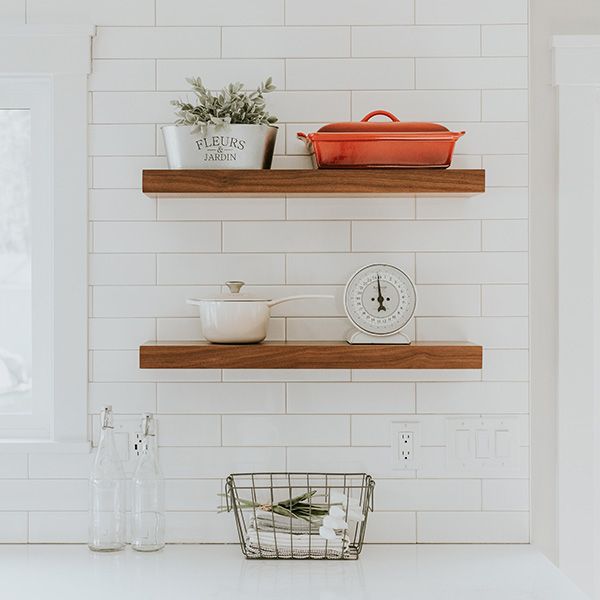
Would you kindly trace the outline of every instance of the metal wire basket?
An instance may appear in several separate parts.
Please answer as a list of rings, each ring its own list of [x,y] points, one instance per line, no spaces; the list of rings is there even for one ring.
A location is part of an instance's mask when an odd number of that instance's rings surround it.
[[[246,558],[279,559],[357,559],[362,549],[366,529],[368,512],[373,510],[373,491],[375,483],[369,474],[358,473],[241,473],[231,475],[227,478],[225,492],[227,512],[233,510],[242,551]]]

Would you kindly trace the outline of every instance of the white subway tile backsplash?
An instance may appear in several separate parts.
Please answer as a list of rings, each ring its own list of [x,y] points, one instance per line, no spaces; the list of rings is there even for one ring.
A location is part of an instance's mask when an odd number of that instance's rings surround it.
[[[27,454],[16,454],[11,453],[7,454],[0,454],[0,479],[6,478],[11,479],[24,478],[28,478],[28,465]]]
[[[92,454],[51,454],[33,453],[29,455],[29,478],[34,479],[82,479],[87,480],[90,474],[93,458]]]
[[[187,304],[187,298],[205,297],[219,293],[218,287],[166,286],[95,286],[93,292],[93,317],[120,317],[141,318],[198,316],[197,307]]]
[[[526,414],[528,410],[528,385],[524,382],[487,382],[425,382],[417,383],[417,414],[502,414],[515,413]]]
[[[214,511],[220,502],[219,494],[222,493],[223,485],[221,479],[167,479],[165,482],[165,502],[167,511]]]
[[[444,0],[419,0],[416,4],[416,23],[421,24],[433,23],[448,24],[457,23],[461,24],[500,23],[527,23],[528,7],[527,0],[506,0],[499,2],[492,0],[455,0],[451,3]]]
[[[528,287],[524,285],[484,285],[482,288],[482,316],[528,316]]]
[[[287,25],[368,25],[413,23],[413,0],[379,0],[375,11],[369,0],[329,0],[323,3],[316,0],[285,0],[285,16]]]
[[[446,123],[452,130],[466,131],[466,135],[456,144],[460,152],[468,154],[487,154],[526,153],[528,148],[528,128],[527,123],[491,123]],[[495,185],[488,181],[487,185]]]
[[[139,221],[156,220],[156,200],[143,194],[139,190],[129,189],[90,189],[89,194],[89,220],[94,221],[112,220]]]
[[[352,249],[356,251],[428,252],[443,251],[479,251],[481,244],[481,229],[478,222],[470,221],[367,221],[352,223]]]
[[[227,58],[238,58],[257,57],[268,58],[349,57],[351,41],[350,28],[336,27],[272,27],[223,27],[222,32],[222,57]]]
[[[285,448],[277,447],[206,447],[202,448],[194,447],[187,448],[169,447],[160,448],[160,463],[166,478],[187,478],[194,479],[221,478],[231,473],[242,472],[278,472],[285,471]],[[210,516],[214,518],[214,513]]]
[[[90,156],[147,156],[155,153],[155,127],[151,124],[139,124],[137,125],[90,125],[89,132]]]
[[[483,194],[475,196],[462,198],[455,198],[450,202],[445,197],[418,197],[416,201],[416,208],[417,218],[422,219],[526,219],[528,215],[528,188],[488,188]]]
[[[285,89],[285,76],[284,61],[280,59],[268,59],[254,60],[246,58],[242,59],[225,59],[193,60],[178,58],[180,59],[158,60],[156,64],[157,90],[188,90],[190,86],[186,79],[190,77],[200,77],[205,86],[210,89],[220,89],[235,81],[242,82],[247,89],[254,89],[268,77],[272,77],[274,84],[279,88]],[[187,97],[193,97],[189,92]]]
[[[127,350],[123,351],[91,351],[91,376],[93,382],[145,382],[168,381],[221,381],[221,371],[214,369],[162,369],[158,370],[148,369],[139,369],[139,354],[137,350],[132,351]]]
[[[287,383],[287,413],[324,414],[376,413],[410,413],[415,411],[415,391],[414,384],[408,383]]]
[[[284,413],[286,402],[285,383],[159,383],[157,388],[159,413],[186,415],[200,413],[228,414],[265,413],[269,414]]]
[[[156,283],[156,257],[152,254],[127,254],[110,253],[106,254],[89,254],[89,284],[94,285],[140,285]]]
[[[352,371],[352,381],[410,381],[414,382],[423,381],[477,381],[481,380],[481,370],[477,369],[455,369],[451,370],[443,369],[412,369],[408,370],[404,369],[388,369],[382,370],[374,369],[364,370],[356,369]]]
[[[482,56],[519,56],[523,57],[527,56],[528,50],[528,28],[526,24],[518,25],[485,25],[481,27],[482,45]]]
[[[482,118],[486,121],[527,121],[528,117],[528,94],[527,90],[482,90]]]
[[[99,24],[92,54],[90,137],[90,358],[88,411],[95,417],[102,406],[111,403],[125,432],[135,430],[140,412],[155,412],[159,421],[160,460],[167,479],[167,539],[172,542],[236,542],[232,515],[214,515],[224,477],[234,471],[354,471],[371,473],[377,479],[376,512],[369,517],[368,541],[377,543],[528,541],[528,396],[527,243],[528,187],[527,0],[455,0],[384,0],[375,7],[365,0],[226,0],[211,4],[188,0],[132,0],[128,3],[94,0],[91,11],[76,0],[28,1],[28,21]],[[160,126],[174,121],[173,98],[192,98],[186,77],[198,75],[213,89],[238,79],[252,88],[271,74],[278,89],[265,97],[269,111],[280,118],[273,168],[311,168],[305,145],[295,138],[297,131],[314,131],[327,122],[355,120],[380,107],[407,121],[435,121],[466,134],[457,144],[453,168],[486,168],[487,193],[472,197],[357,197],[150,198],[140,192],[141,169],[167,166]],[[466,339],[484,344],[484,370],[419,370],[139,369],[138,345],[147,339],[202,339],[197,309],[186,304],[186,298],[216,294],[225,279],[243,279],[251,292],[276,297],[299,293],[333,293],[335,301],[296,302],[274,308],[267,339],[343,339],[350,326],[342,307],[343,286],[359,267],[375,262],[396,264],[418,283],[418,313],[406,332],[417,339]],[[0,541],[86,542],[88,455],[15,454],[0,462]],[[518,422],[519,464],[507,472],[455,471],[446,462],[446,416],[504,415]],[[419,470],[394,471],[390,443],[390,421],[421,421]]]
[[[378,510],[369,516],[368,526],[366,531],[365,542],[374,544],[397,543],[401,543],[412,544],[416,543],[416,516],[414,512],[383,512]]]
[[[158,438],[159,446],[193,447],[194,446],[221,446],[221,417],[218,415],[175,415],[161,414],[158,418],[158,428],[159,433]]]
[[[426,480],[407,479],[399,480],[383,479],[377,482],[377,510],[423,511],[454,510],[461,511],[480,510],[482,499],[481,482],[476,480]]]
[[[130,252],[134,253],[155,252],[215,252],[220,249],[221,241],[221,227],[217,222],[125,222],[95,222],[94,227],[94,252]]]
[[[481,295],[480,286],[472,285],[419,285],[417,288],[417,301],[416,316],[476,316],[480,315],[481,307],[480,297]]]
[[[529,481],[522,479],[517,479],[513,480],[507,479],[502,480],[494,479],[482,480],[482,486],[483,502],[482,507],[484,511],[525,511],[529,510]]]
[[[263,284],[285,284],[285,254],[195,254],[158,254],[157,259],[157,281],[159,285],[180,284],[203,285],[221,285],[224,281],[237,280],[243,280],[250,284],[258,285]]]
[[[282,0],[265,0],[249,3],[245,0],[221,0],[216,4],[204,3],[199,3],[195,0],[179,0],[175,10],[172,0],[156,0],[156,24],[160,26],[169,25],[189,26],[194,25],[216,25],[220,26],[235,25],[282,25],[284,18],[284,8]]]
[[[417,283],[453,284],[521,284],[527,282],[528,272],[527,252],[491,253],[472,253],[418,253],[416,259]]]
[[[384,219],[414,219],[415,213],[415,199],[410,197],[388,198],[370,198],[365,202],[365,198],[339,198],[335,197],[329,198],[299,198],[293,197],[287,199],[287,220],[361,220]]]
[[[421,57],[480,56],[480,27],[475,25],[463,26],[387,26],[373,27],[357,26],[352,28],[352,54],[356,57]]]
[[[164,123],[173,122],[175,118],[174,108],[170,103],[173,99],[177,99],[178,95],[172,92],[144,91],[123,92],[99,91],[93,92],[92,113],[92,122],[100,124],[104,123],[109,124]],[[146,164],[144,168],[153,168]]]
[[[153,156],[143,157],[124,156],[114,157],[102,156],[92,158],[93,170],[93,186],[96,188],[131,188],[136,189],[140,188],[142,169],[161,169],[167,167],[166,158]]]
[[[292,472],[328,472],[367,473],[374,477],[415,478],[415,471],[399,471],[393,469],[391,449],[386,447],[310,447],[287,447],[287,469]]]
[[[29,533],[28,542],[32,544],[52,543],[73,544],[77,544],[86,543],[88,539],[88,511],[69,511],[65,512],[61,511],[45,511],[43,512],[33,512],[29,513]]]
[[[349,222],[331,221],[312,222],[308,221],[296,221],[294,222],[223,222],[223,251],[228,252],[279,252],[312,251],[317,252],[350,251],[350,226]]]
[[[482,238],[484,251],[526,251],[528,248],[528,224],[527,220],[492,220],[482,222]]]
[[[365,89],[410,89],[414,87],[414,60],[405,58],[379,58],[375,59],[363,58],[346,58],[342,59],[287,59],[286,64],[286,87],[290,90],[342,90]]]
[[[123,59],[142,58],[156,59],[161,58],[208,58],[220,56],[220,28],[214,27],[99,27],[94,42],[93,54],[96,59],[111,58]],[[176,89],[187,89],[187,84],[182,82],[184,87]]]
[[[345,284],[355,271],[366,265],[374,263],[392,264],[403,270],[410,277],[414,277],[414,253],[364,253],[354,252],[352,253],[316,253],[312,254],[296,253],[286,255],[286,270],[287,282],[291,284],[324,284],[328,283],[337,284]]]
[[[209,512],[185,512],[181,511],[167,512],[165,517],[166,525],[166,543],[236,543],[238,539],[234,522],[229,513],[217,514],[214,509]]]
[[[350,445],[350,417],[340,415],[247,415],[243,416],[223,415],[223,446],[329,446]]]
[[[527,58],[416,58],[416,88],[421,89],[480,89],[527,88]]]
[[[481,117],[481,105],[480,92],[475,90],[407,90],[395,91],[385,90],[381,91],[353,91],[352,96],[352,116],[353,120],[359,120],[376,108],[380,107],[395,114],[402,121],[431,121],[435,122],[458,121],[479,121]],[[460,144],[456,150],[461,151]]]
[[[147,318],[119,318],[115,319],[109,318],[93,318],[89,320],[89,348],[96,350],[108,350],[137,349],[141,343],[156,337],[156,332],[155,319]]]
[[[154,60],[95,60],[93,66],[89,81],[89,91],[127,91],[154,90],[156,85],[156,65]]]
[[[278,117],[280,122],[318,122],[345,121],[350,119],[351,111],[351,93],[344,91],[277,91],[269,94],[265,99],[267,107],[270,113]]]
[[[2,479],[0,483],[0,511],[17,511],[56,510],[87,510],[88,480],[14,480]]]
[[[89,383],[89,412],[93,414],[98,414],[105,405],[112,405],[115,414],[135,414],[149,412],[153,413],[157,412],[157,399],[156,384],[152,383]]]
[[[525,512],[417,512],[417,543],[529,543],[529,515]]]
[[[257,382],[282,381],[286,382],[301,381],[350,381],[350,371],[339,369],[223,369],[223,381],[242,382]]]
[[[501,186],[524,187],[528,185],[528,156],[525,154],[516,155],[504,154],[506,155],[488,156],[483,156],[483,167],[486,171],[486,180],[488,186]]]
[[[82,2],[78,0],[54,0],[50,3],[45,0],[27,0],[27,24],[57,24],[61,25],[70,24],[89,24],[99,26],[106,25],[123,26],[127,25],[148,26],[154,25],[154,0],[128,0],[127,4],[119,0],[103,0],[99,2]]]
[[[202,197],[200,198],[167,198],[158,200],[158,219],[163,220],[233,220],[237,221],[248,220],[278,220],[285,219],[285,198],[210,198]]]
[[[0,514],[0,543],[27,543],[28,539],[28,512],[9,512],[2,511]]]
[[[291,341],[314,340],[344,340],[350,328],[350,324],[347,318],[287,318],[287,339]]]
[[[483,372],[483,379],[487,381],[527,381],[529,376],[529,368],[528,351],[520,349],[484,349]]]
[[[528,330],[528,319],[524,317],[486,317],[478,318],[468,317],[446,318],[434,318],[420,317],[417,326],[418,339],[422,341],[443,339],[454,340],[466,340],[481,344],[486,347],[497,348],[527,348],[529,339]]]

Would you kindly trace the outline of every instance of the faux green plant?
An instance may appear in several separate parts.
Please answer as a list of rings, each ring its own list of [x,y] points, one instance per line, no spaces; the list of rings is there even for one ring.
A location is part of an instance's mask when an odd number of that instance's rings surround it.
[[[328,515],[331,504],[318,504],[311,501],[312,497],[316,494],[316,490],[312,490],[301,495],[274,504],[266,503],[254,502],[250,500],[239,498],[235,498],[241,509],[257,509],[268,512],[272,512],[279,515],[311,522],[320,522],[324,516]],[[219,512],[223,512],[227,510],[227,506],[219,506]],[[218,494],[222,497],[226,494]]]
[[[177,109],[176,114],[178,118],[175,124],[192,126],[199,130],[205,129],[207,125],[223,126],[229,124],[244,124],[271,125],[277,122],[277,118],[269,113],[266,109],[264,94],[274,91],[275,87],[270,76],[253,91],[243,90],[243,84],[238,82],[227,85],[216,95],[206,88],[199,77],[186,79],[191,86],[196,98],[196,103],[186,102],[175,100],[171,102]]]

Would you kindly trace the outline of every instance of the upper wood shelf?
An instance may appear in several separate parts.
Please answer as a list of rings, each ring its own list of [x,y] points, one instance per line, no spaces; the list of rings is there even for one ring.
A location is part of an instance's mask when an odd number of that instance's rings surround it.
[[[140,368],[145,369],[299,369],[482,369],[482,347],[468,342],[414,342],[409,345],[352,345],[342,341],[317,341],[265,342],[258,344],[212,344],[208,342],[160,342],[152,341],[141,345],[139,354]]]
[[[485,170],[443,169],[343,169],[287,170],[272,169],[264,170],[204,170],[143,170],[142,189],[145,194],[170,196],[221,195],[282,195],[286,194],[307,195],[414,195],[418,194],[437,195],[474,195],[485,191]]]

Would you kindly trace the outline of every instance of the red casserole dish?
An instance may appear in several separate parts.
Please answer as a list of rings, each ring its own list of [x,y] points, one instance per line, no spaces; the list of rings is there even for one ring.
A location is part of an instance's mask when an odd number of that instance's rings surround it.
[[[305,141],[311,153],[315,168],[446,168],[450,166],[454,149],[455,143],[466,132],[452,132],[442,125],[423,122],[400,122],[396,116],[386,111],[378,110],[368,114],[359,122],[346,122],[329,124],[310,134],[297,133],[297,137]],[[371,117],[382,115],[389,117],[390,121],[382,122],[370,122]]]

